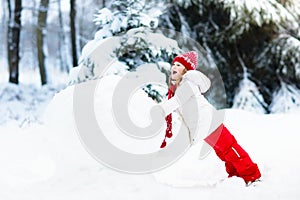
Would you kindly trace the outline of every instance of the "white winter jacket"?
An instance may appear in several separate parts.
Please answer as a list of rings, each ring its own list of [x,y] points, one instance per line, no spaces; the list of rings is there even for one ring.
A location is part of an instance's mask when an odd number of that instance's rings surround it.
[[[192,145],[197,143],[199,140],[205,136],[207,136],[211,128],[212,120],[215,109],[207,100],[203,95],[210,87],[211,83],[207,76],[200,72],[195,70],[188,70],[183,76],[182,80],[177,88],[173,97],[159,104],[165,116],[176,110],[182,118],[183,123],[188,129],[190,142]]]

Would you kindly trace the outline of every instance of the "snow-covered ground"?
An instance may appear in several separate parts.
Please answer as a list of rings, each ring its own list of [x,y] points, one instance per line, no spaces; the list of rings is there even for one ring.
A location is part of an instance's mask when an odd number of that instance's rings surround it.
[[[184,158],[184,164],[173,166],[155,174],[133,175],[117,172],[105,167],[95,160],[85,149],[81,143],[75,127],[73,116],[73,94],[74,86],[70,86],[55,95],[38,123],[23,127],[16,126],[10,123],[2,124],[0,128],[0,199],[9,200],[50,200],[115,199],[145,200],[160,199],[166,200],[197,199],[275,199],[294,200],[299,199],[300,193],[298,186],[300,179],[300,163],[299,126],[300,111],[287,114],[260,115],[239,110],[228,109],[225,123],[234,134],[239,142],[248,152],[252,158],[259,166],[262,172],[262,181],[257,187],[245,187],[243,180],[235,177],[227,179],[216,184],[215,183],[226,176],[225,170],[222,163],[213,152],[204,160],[196,160],[197,152],[188,151]],[[96,112],[98,119],[106,119],[103,129],[114,132],[116,128],[110,121],[111,112],[105,112],[111,103],[109,98],[115,85],[119,79],[117,76],[107,76],[97,90],[95,98],[98,107]],[[140,112],[150,107],[149,98],[143,93],[137,93],[135,101],[131,111],[138,119],[143,116]],[[161,141],[159,137],[157,147],[159,147]],[[175,171],[170,169],[175,166]]]

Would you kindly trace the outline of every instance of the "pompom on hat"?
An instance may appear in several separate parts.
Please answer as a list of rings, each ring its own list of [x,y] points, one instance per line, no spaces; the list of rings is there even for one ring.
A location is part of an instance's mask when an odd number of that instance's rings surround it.
[[[190,51],[190,52],[185,53],[177,56],[175,57],[172,63],[173,65],[176,62],[178,62],[185,66],[186,69],[189,70],[196,70],[198,62],[197,63],[198,58],[198,54],[194,51]]]

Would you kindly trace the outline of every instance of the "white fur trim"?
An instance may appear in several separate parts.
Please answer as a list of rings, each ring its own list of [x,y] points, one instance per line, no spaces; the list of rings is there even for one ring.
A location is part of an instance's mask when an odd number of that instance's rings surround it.
[[[211,82],[206,75],[203,74],[203,73],[196,70],[188,70],[183,76],[182,82],[183,81],[190,81],[198,86],[201,92],[201,93],[205,93],[210,87],[211,86]]]

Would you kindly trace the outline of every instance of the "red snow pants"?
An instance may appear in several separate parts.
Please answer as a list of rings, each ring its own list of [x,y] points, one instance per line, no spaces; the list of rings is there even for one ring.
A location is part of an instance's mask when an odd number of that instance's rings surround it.
[[[253,162],[248,154],[237,142],[235,138],[222,123],[217,129],[204,139],[209,145],[213,147],[217,155],[221,160],[225,162],[225,166],[229,177],[235,176],[243,178],[246,183],[253,181],[261,177],[261,174],[256,163]]]

